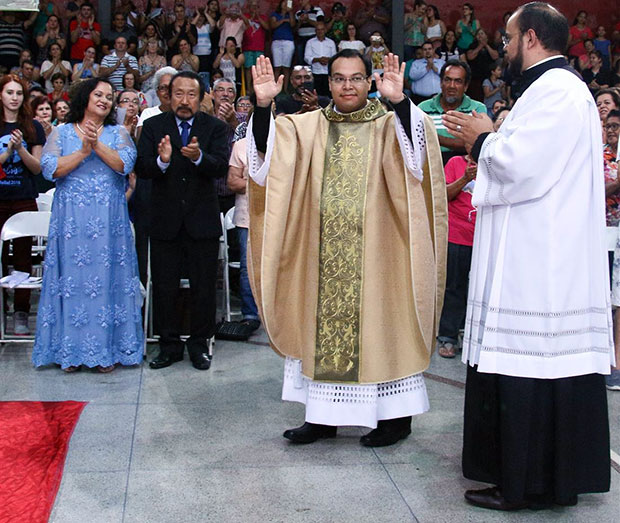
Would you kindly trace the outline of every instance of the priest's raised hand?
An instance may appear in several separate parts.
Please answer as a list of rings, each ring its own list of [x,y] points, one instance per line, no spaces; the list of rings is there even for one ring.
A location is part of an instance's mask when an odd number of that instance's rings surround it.
[[[252,72],[253,84],[258,106],[263,107],[269,107],[274,99],[282,90],[284,76],[280,75],[276,82],[272,66],[269,58],[263,56],[259,56],[256,65],[252,65]]]
[[[403,92],[404,80],[405,63],[399,64],[399,57],[392,53],[390,53],[383,58],[384,70],[382,78],[378,73],[374,74],[375,83],[381,96],[386,98],[392,103],[400,103],[405,97]]]

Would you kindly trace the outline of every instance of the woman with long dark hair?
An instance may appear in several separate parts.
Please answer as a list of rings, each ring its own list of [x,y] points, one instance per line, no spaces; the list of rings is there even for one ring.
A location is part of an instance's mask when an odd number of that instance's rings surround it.
[[[457,39],[457,45],[461,53],[465,53],[474,41],[476,32],[481,27],[478,21],[475,17],[474,8],[472,4],[468,3],[464,3],[462,8],[463,16],[457,23],[455,32]]]
[[[426,24],[426,39],[431,42],[432,42],[435,49],[441,45],[446,29],[445,23],[440,18],[439,9],[434,5],[428,5],[426,11],[425,26]]]
[[[45,179],[57,181],[50,225],[36,335],[32,356],[35,367],[57,363],[67,372],[77,371],[83,365],[105,373],[113,370],[116,364],[135,365],[142,361],[143,332],[141,326],[141,298],[136,257],[125,197],[126,176],[133,170],[137,151],[125,127],[115,124],[114,89],[109,80],[89,79],[79,84],[71,101],[67,123],[54,129],[43,150],[41,165]]]
[[[568,53],[569,56],[579,57],[586,53],[586,50],[584,44],[585,40],[590,40],[594,39],[594,32],[586,25],[587,19],[587,12],[583,10],[580,10],[574,20],[572,25],[569,30]]]
[[[34,177],[41,172],[40,162],[42,146],[45,142],[45,134],[41,124],[33,119],[32,109],[28,101],[28,90],[24,81],[14,74],[9,74],[2,77],[0,83],[0,230],[11,216],[23,211],[37,211],[36,198],[38,194]],[[28,322],[28,315],[30,308],[30,290],[16,290],[14,298],[14,333],[24,335],[29,333]],[[32,238],[21,238],[13,241],[13,265],[16,270],[30,273],[32,269],[31,254]],[[9,245],[7,241],[2,252],[3,274],[7,274]]]
[[[448,29],[443,37],[442,44],[435,52],[438,57],[445,61],[456,59],[455,60],[467,61],[465,59],[465,53],[460,52],[457,46],[456,41],[456,36],[454,30]]]

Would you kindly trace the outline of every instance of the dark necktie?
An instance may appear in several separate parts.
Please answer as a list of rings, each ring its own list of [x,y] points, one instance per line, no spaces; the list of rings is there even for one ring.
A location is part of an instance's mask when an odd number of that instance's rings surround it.
[[[181,136],[182,145],[185,146],[187,145],[189,141],[189,137],[190,125],[187,121],[182,121],[180,125],[182,129]]]

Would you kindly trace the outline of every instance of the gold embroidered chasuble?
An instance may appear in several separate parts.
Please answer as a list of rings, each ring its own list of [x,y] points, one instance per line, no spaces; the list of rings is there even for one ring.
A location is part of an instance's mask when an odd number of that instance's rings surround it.
[[[428,367],[443,299],[447,237],[447,215],[445,185],[438,141],[433,124],[425,115],[426,155],[422,184],[407,171],[396,134],[394,116],[375,100],[356,113],[342,114],[332,108],[276,119],[275,142],[265,188],[249,181],[250,231],[248,265],[254,295],[273,349],[281,355],[302,360],[302,373],[315,381],[355,383],[376,383],[390,381],[419,373]]]

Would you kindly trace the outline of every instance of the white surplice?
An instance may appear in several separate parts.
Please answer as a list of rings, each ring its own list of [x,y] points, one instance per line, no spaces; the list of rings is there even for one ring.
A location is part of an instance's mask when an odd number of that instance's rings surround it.
[[[536,378],[557,378],[597,373],[608,374],[614,360],[611,323],[605,220],[605,201],[600,120],[594,101],[584,82],[567,70],[556,68],[547,71],[524,92],[498,132],[489,135],[482,146],[472,203],[477,209],[463,354],[463,362],[478,366],[479,372]]]
[[[373,384],[352,384],[317,382],[303,375],[301,361],[288,357],[285,361],[282,400],[303,403],[306,408],[305,420],[311,423],[336,426],[345,426],[350,425],[376,428],[379,420],[418,415],[428,411],[430,407],[423,375],[419,373],[399,380]],[[423,163],[426,155],[426,143],[424,129],[424,114],[414,103],[410,104],[411,135],[416,145],[411,143],[397,115],[395,115],[395,128],[405,164],[411,174],[418,179],[422,180]],[[275,119],[271,116],[266,151],[264,157],[258,153],[252,130],[253,118],[250,119],[247,132],[248,141],[247,148],[249,175],[258,185],[265,186],[275,143]]]

